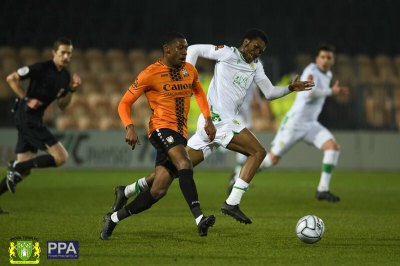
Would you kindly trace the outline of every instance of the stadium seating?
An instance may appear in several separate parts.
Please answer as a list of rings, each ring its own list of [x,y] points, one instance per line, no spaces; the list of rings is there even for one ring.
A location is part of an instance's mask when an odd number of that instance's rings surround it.
[[[128,51],[117,49],[109,49],[105,51],[97,48],[90,48],[85,50],[74,49],[73,59],[70,64],[70,71],[80,74],[82,81],[82,86],[65,112],[60,112],[57,107],[53,106],[46,112],[45,122],[59,129],[98,129],[103,130],[121,128],[121,124],[116,110],[121,97],[142,69],[162,56],[160,49],[148,51],[140,49],[132,49]],[[356,112],[354,118],[358,128],[391,129],[400,128],[400,55],[392,56],[385,54],[379,54],[372,56],[365,54],[352,55],[339,53],[336,57],[336,63],[334,67],[334,80],[339,79],[342,85],[347,85],[351,91],[349,95],[337,97],[329,101],[326,107],[335,110],[345,116],[345,112]],[[2,117],[7,117],[2,122],[0,126],[13,125],[8,111],[13,102],[14,94],[5,81],[5,77],[22,65],[28,65],[41,60],[48,60],[52,58],[52,48],[45,48],[41,50],[27,46],[18,49],[5,46],[0,48],[0,100]],[[277,127],[274,123],[274,113],[268,112],[268,108],[254,102],[252,106],[254,113],[254,125],[256,130],[272,130]],[[141,97],[134,106],[133,116],[140,126],[146,128],[151,111],[145,98]],[[314,55],[307,53],[299,53],[294,59],[294,68],[298,74],[308,64],[313,61]],[[214,63],[208,60],[198,59],[197,66],[200,73],[212,73]],[[27,82],[21,84],[26,88]]]

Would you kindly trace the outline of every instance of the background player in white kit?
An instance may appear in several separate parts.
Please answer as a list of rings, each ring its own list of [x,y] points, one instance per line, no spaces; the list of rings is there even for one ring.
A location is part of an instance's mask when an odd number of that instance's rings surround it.
[[[314,146],[324,152],[322,164],[322,170],[319,184],[317,189],[316,196],[317,200],[326,200],[332,202],[337,202],[341,199],[330,192],[329,187],[332,172],[338,161],[339,155],[339,146],[330,131],[318,122],[318,117],[322,110],[326,97],[333,95],[348,94],[349,88],[340,86],[338,80],[330,87],[332,76],[331,68],[334,63],[334,58],[335,48],[330,45],[321,45],[317,50],[315,63],[310,63],[304,70],[300,80],[314,81],[315,87],[310,91],[297,94],[295,101],[283,120],[279,129],[272,143],[271,149],[268,153],[260,167],[267,168],[277,164],[283,155],[291,149],[297,142],[302,141]]]
[[[225,46],[203,45],[193,45],[189,47],[187,54],[187,61],[195,65],[198,57],[201,57],[217,61],[214,70],[214,74],[209,87],[207,98],[211,111],[212,120],[217,130],[215,139],[210,142],[203,128],[205,122],[203,118],[199,116],[196,133],[188,140],[187,150],[194,167],[198,165],[217,148],[221,146],[227,149],[244,154],[248,157],[241,171],[240,178],[236,181],[228,198],[221,207],[222,212],[247,225],[253,222],[238,208],[242,195],[247,191],[249,184],[266,155],[266,151],[252,132],[239,122],[237,116],[249,87],[256,83],[267,99],[272,100],[283,96],[293,91],[307,90],[315,84],[311,81],[293,81],[289,86],[279,87],[274,87],[264,72],[263,66],[258,58],[264,51],[268,42],[266,35],[263,31],[254,28],[246,33],[239,48]],[[147,189],[153,182],[154,174],[145,177],[121,190],[121,186],[116,188],[116,200],[113,207],[114,211],[120,209],[126,202],[128,197],[136,194],[138,190],[142,191]]]

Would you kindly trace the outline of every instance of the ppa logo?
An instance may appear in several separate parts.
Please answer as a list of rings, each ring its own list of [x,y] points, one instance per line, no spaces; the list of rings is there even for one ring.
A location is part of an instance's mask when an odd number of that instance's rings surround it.
[[[50,259],[78,259],[79,257],[79,242],[77,241],[47,241],[47,258]]]

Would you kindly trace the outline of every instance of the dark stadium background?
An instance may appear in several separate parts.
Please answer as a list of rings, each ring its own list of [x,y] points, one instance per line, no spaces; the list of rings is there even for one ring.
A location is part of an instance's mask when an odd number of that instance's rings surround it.
[[[251,27],[257,27],[265,30],[271,40],[266,54],[278,57],[281,61],[281,72],[292,71],[294,55],[299,52],[313,52],[319,42],[332,42],[341,53],[366,53],[372,55],[384,52],[393,55],[400,53],[399,39],[400,33],[400,17],[398,13],[400,2],[392,0],[364,0],[320,1],[316,0],[298,1],[283,0],[279,1],[265,1],[261,0],[247,1],[216,1],[212,0],[192,1],[129,1],[125,0],[115,1],[94,0],[82,1],[75,0],[63,1],[38,1],[4,0],[0,2],[0,44],[19,47],[29,44],[40,48],[47,46],[58,36],[65,35],[73,39],[77,47],[84,49],[89,47],[129,49],[135,47],[148,48],[156,48],[160,42],[160,34],[168,30],[177,30],[185,34],[190,43],[223,43],[231,45],[238,45],[244,32]]]

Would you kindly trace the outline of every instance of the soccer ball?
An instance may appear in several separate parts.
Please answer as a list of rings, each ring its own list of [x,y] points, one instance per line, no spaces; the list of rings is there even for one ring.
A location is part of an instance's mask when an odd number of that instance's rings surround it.
[[[306,243],[311,244],[315,243],[322,239],[324,232],[325,228],[324,223],[320,218],[314,215],[307,215],[299,219],[296,226],[296,233],[299,239]]]

